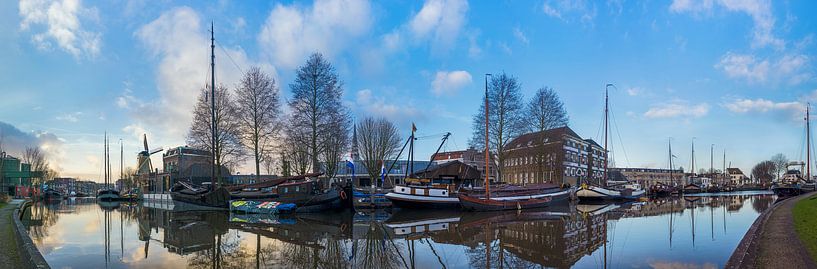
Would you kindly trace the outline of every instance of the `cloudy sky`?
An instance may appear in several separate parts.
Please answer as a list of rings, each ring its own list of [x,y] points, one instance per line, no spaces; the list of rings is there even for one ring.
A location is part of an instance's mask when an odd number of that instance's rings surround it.
[[[803,156],[805,102],[817,100],[817,81],[815,63],[817,20],[813,15],[817,1],[712,0],[640,1],[371,1],[260,2],[252,1],[55,1],[0,1],[0,129],[13,156],[26,146],[38,145],[45,149],[54,166],[64,175],[95,179],[101,176],[102,134],[106,131],[124,142],[126,166],[134,164],[142,133],[147,133],[151,147],[183,145],[197,93],[207,80],[210,21],[215,23],[218,82],[233,86],[242,71],[257,65],[274,76],[287,98],[294,71],[314,51],[322,52],[333,62],[344,84],[344,100],[358,118],[373,114],[391,119],[408,133],[412,121],[418,127],[418,156],[430,156],[444,131],[454,133],[445,150],[464,149],[471,134],[471,120],[480,105],[484,74],[505,72],[518,78],[527,99],[541,86],[553,87],[562,98],[570,117],[570,126],[584,137],[600,139],[605,83],[616,84],[610,95],[613,118],[613,151],[616,166],[667,167],[667,139],[672,136],[678,164],[690,167],[690,142],[696,137],[698,166],[709,166],[709,146],[714,143],[716,167],[720,167],[724,149],[731,165],[747,171],[758,161],[782,152],[794,160]]]

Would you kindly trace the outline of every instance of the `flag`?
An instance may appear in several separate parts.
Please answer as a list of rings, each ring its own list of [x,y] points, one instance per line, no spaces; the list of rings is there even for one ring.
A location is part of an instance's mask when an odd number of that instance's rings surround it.
[[[412,132],[416,132],[417,129],[414,123],[412,123]]]
[[[381,171],[381,186],[383,185],[385,178],[386,175],[385,162],[382,162]]]
[[[351,171],[350,174],[351,174],[353,178],[355,174],[355,166],[353,162],[349,160],[347,160],[346,167]]]

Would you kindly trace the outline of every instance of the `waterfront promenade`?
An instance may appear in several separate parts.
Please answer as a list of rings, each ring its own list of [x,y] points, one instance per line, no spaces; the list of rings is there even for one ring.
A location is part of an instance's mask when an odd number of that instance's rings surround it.
[[[13,217],[14,211],[22,201],[20,200],[13,200],[6,204],[0,205],[0,268],[23,268],[20,258],[19,251],[15,235]]]
[[[776,204],[758,217],[730,258],[725,268],[817,268],[817,264],[811,257],[806,247],[799,238],[795,228],[792,210],[799,201],[817,196],[817,194],[810,194],[784,200]]]

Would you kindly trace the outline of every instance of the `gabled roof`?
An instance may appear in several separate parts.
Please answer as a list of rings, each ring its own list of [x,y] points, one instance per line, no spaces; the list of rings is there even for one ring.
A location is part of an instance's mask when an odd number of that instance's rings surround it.
[[[577,134],[570,128],[566,126],[562,126],[564,127],[560,127],[537,132],[527,133],[519,136],[508,143],[507,149],[512,149],[516,148],[520,146],[526,146],[533,143],[539,143],[546,138],[550,140],[560,140],[564,136],[570,136],[581,140],[581,137]]]
[[[598,148],[603,148],[602,146],[592,139],[588,139],[590,138],[583,140],[589,143],[593,146],[600,147]]]
[[[738,168],[727,168],[727,170],[728,174],[733,175],[743,175],[743,172]]]

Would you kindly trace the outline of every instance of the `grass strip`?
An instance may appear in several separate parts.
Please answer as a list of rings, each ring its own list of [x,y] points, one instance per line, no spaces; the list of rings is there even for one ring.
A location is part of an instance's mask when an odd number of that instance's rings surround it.
[[[813,195],[796,203],[793,209],[793,215],[795,227],[798,236],[808,250],[812,259],[817,261],[817,195]]]

